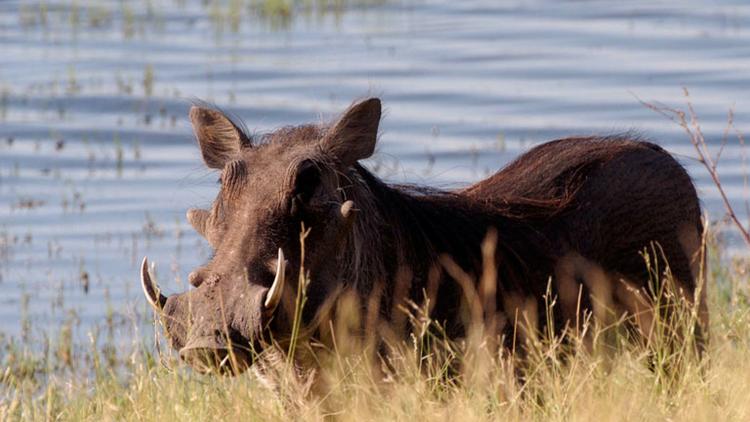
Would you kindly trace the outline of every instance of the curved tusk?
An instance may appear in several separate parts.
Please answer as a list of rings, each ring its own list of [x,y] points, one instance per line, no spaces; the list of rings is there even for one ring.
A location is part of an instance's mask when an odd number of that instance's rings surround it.
[[[141,286],[148,302],[156,310],[160,312],[166,302],[167,298],[161,294],[159,288],[152,280],[148,268],[148,261],[147,257],[144,257],[141,267]]]
[[[279,247],[275,278],[271,287],[268,291],[266,297],[264,304],[266,310],[274,310],[278,305],[280,303],[285,282],[286,262],[284,257],[283,250]]]

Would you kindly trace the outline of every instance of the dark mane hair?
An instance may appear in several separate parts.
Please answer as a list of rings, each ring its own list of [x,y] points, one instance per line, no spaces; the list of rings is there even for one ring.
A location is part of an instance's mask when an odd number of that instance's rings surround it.
[[[498,301],[502,300],[503,291],[541,296],[547,284],[534,281],[545,280],[552,271],[551,265],[539,264],[552,262],[549,242],[537,229],[508,212],[506,208],[475,199],[462,193],[409,185],[387,184],[361,165],[355,164],[346,178],[350,184],[344,188],[347,199],[354,199],[359,212],[354,229],[348,240],[352,256],[342,259],[344,279],[363,297],[369,297],[377,283],[382,283],[384,304],[381,313],[392,313],[391,307],[404,296],[416,303],[423,301],[431,292],[437,320],[454,324],[462,293],[457,283],[439,276],[443,270],[440,257],[448,257],[472,278],[478,281],[483,267],[481,247],[490,230],[499,234],[495,247],[498,272]]]
[[[605,136],[598,136],[567,138],[558,139],[532,148],[525,154],[511,162],[492,176],[463,190],[462,193],[490,203],[503,214],[511,218],[542,221],[551,219],[571,209],[577,193],[591,172],[626,151],[631,151],[635,148],[650,149],[667,154],[662,148],[655,144],[648,142],[634,132]]]
[[[680,247],[671,236],[665,237],[653,229],[638,229],[637,233],[605,234],[596,230],[603,216],[589,214],[590,201],[594,201],[613,183],[623,183],[609,176],[599,177],[601,169],[639,168],[667,169],[674,174],[675,193],[688,189],[681,197],[686,214],[693,215],[695,231],[702,233],[695,194],[683,168],[660,147],[625,134],[606,137],[589,137],[560,139],[534,148],[492,176],[462,191],[445,191],[432,188],[387,184],[359,164],[352,167],[347,176],[350,184],[344,188],[347,199],[352,198],[361,211],[348,242],[352,256],[343,262],[359,262],[341,270],[363,298],[368,297],[378,283],[384,283],[385,304],[380,312],[389,312],[402,295],[419,304],[427,292],[434,296],[435,320],[453,323],[458,315],[462,292],[458,284],[445,274],[441,257],[447,256],[476,282],[481,276],[483,268],[481,246],[489,231],[496,231],[497,305],[500,310],[511,296],[536,298],[538,310],[544,306],[543,299],[549,286],[556,296],[558,285],[548,283],[555,275],[556,265],[571,249],[599,263],[605,269],[615,269],[632,280],[648,279],[639,251],[655,239],[669,251],[667,257],[681,279],[693,280]],[[599,205],[603,214],[616,212],[617,203]],[[588,286],[583,286],[582,306],[590,309]],[[556,328],[560,329],[570,315],[562,316],[554,314]],[[660,189],[655,187],[653,192],[645,192],[651,206]],[[399,277],[407,277],[408,287],[403,289]],[[547,322],[540,313],[539,327]],[[626,251],[627,254],[611,253],[612,249]],[[636,197],[628,203],[638,207]]]

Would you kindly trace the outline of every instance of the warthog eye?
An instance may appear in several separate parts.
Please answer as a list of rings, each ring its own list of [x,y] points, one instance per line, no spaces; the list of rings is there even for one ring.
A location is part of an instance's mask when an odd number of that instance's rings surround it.
[[[296,200],[306,203],[313,197],[316,190],[320,183],[320,170],[315,162],[308,160],[301,164],[296,176],[294,185],[293,196]]]

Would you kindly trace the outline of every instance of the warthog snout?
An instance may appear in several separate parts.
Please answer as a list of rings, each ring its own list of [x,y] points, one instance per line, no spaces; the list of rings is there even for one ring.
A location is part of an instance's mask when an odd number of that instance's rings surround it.
[[[179,357],[200,373],[218,373],[228,375],[235,375],[243,372],[254,362],[250,346],[260,344],[262,321],[274,312],[280,301],[285,281],[284,271],[286,266],[283,254],[279,249],[277,272],[270,289],[234,281],[222,284],[205,283],[185,293],[164,297],[149,271],[148,259],[144,258],[141,268],[141,285],[147,300],[160,317],[173,348],[179,351]]]

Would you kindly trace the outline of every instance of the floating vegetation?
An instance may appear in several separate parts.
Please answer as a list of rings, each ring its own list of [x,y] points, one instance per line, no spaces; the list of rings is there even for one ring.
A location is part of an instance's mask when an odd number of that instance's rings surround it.
[[[335,20],[339,20],[342,14],[350,8],[363,8],[383,5],[388,0],[191,0],[178,0],[154,2],[150,0],[143,0],[136,2],[119,1],[119,8],[109,1],[103,0],[90,0],[82,2],[78,0],[67,0],[50,5],[47,1],[32,2],[27,0],[18,7],[18,18],[21,28],[43,28],[47,31],[65,29],[70,29],[75,37],[82,35],[82,29],[86,28],[94,32],[102,30],[116,29],[119,24],[119,31],[125,40],[164,30],[165,22],[159,11],[173,7],[184,8],[198,4],[202,5],[202,11],[211,23],[217,36],[225,32],[238,33],[247,22],[252,21],[264,23],[275,29],[288,28],[296,17],[321,19],[327,16],[333,16]]]
[[[11,205],[11,210],[32,210],[40,207],[46,204],[46,201],[32,198],[28,197],[23,197],[18,199],[18,201]]]
[[[39,2],[38,8],[35,7],[26,3],[21,4],[19,8],[19,22],[22,27],[31,27],[40,26],[47,27],[47,10],[46,1]]]
[[[152,96],[154,87],[154,78],[155,78],[153,66],[151,64],[147,64],[144,69],[143,80],[142,84],[143,86],[145,96],[149,97]]]
[[[56,31],[59,35],[62,29],[70,30],[72,35],[78,36],[80,30],[87,29],[94,31],[107,30],[115,28],[118,22],[121,26],[121,31],[123,38],[132,38],[137,33],[142,34],[147,31],[158,31],[164,28],[164,22],[151,1],[131,2],[121,1],[119,10],[115,8],[113,2],[102,0],[89,0],[82,2],[78,0],[69,0],[60,2],[55,2],[51,5],[46,1],[35,2],[25,1],[18,7],[18,20],[21,27],[26,29],[41,28],[48,32]]]
[[[80,213],[84,212],[86,208],[86,204],[83,199],[81,192],[78,191],[73,188],[73,189],[71,194],[72,198],[68,198],[67,194],[64,194],[61,202],[61,206],[64,213],[71,211],[76,211],[76,210]]]
[[[283,28],[291,25],[294,19],[299,17],[309,21],[315,20],[321,23],[327,17],[332,17],[337,23],[349,8],[356,7],[360,8],[369,7],[383,3],[368,1],[349,1],[327,0],[267,0],[261,10],[260,16],[267,19],[277,27]]]
[[[84,294],[88,294],[90,287],[90,277],[88,272],[85,268],[83,259],[80,260],[79,267],[79,275],[82,291],[83,289]]]
[[[88,23],[89,27],[96,28],[104,28],[110,26],[112,22],[112,11],[101,5],[94,4],[89,8],[87,13]]]
[[[77,0],[72,0],[69,9],[68,14],[70,26],[76,30],[80,25],[80,11]]]
[[[141,146],[140,141],[136,139],[132,144],[133,154],[133,158],[136,162],[137,161],[141,159]]]
[[[66,95],[74,95],[81,91],[81,87],[77,80],[75,67],[73,65],[69,65],[67,70],[68,80],[67,78]]]
[[[115,77],[115,82],[119,94],[131,95],[133,92],[133,81],[129,79],[125,79],[122,74],[118,72]]]
[[[133,10],[126,2],[122,2],[121,11],[122,29],[122,33],[123,37],[127,39],[132,38],[135,34],[135,14]]]
[[[119,134],[115,132],[113,142],[115,149],[115,158],[117,173],[118,177],[121,177],[124,164],[124,152],[121,140]]]
[[[328,1],[313,1],[307,0],[303,1],[295,0],[251,0],[257,16],[270,23],[272,27],[281,28],[288,27],[292,22],[293,17],[298,14],[301,14],[308,17],[316,14],[319,16],[332,11],[334,15],[340,15],[343,11],[341,7],[328,8]]]
[[[9,102],[10,94],[10,89],[4,86],[0,91],[0,118],[4,120],[6,119]],[[12,139],[11,137],[7,139]],[[9,144],[13,143],[11,141]]]
[[[501,132],[499,132],[496,138],[495,149],[500,152],[505,152],[507,147],[506,142],[506,138],[505,133]]]
[[[9,260],[11,256],[12,247],[18,243],[18,237],[15,235],[11,235],[6,229],[0,230],[0,262],[5,262]]]
[[[151,240],[151,238],[159,238],[164,236],[164,230],[160,227],[158,225],[149,212],[146,212],[145,215],[146,222],[144,224],[141,232],[145,235],[147,240]]]

